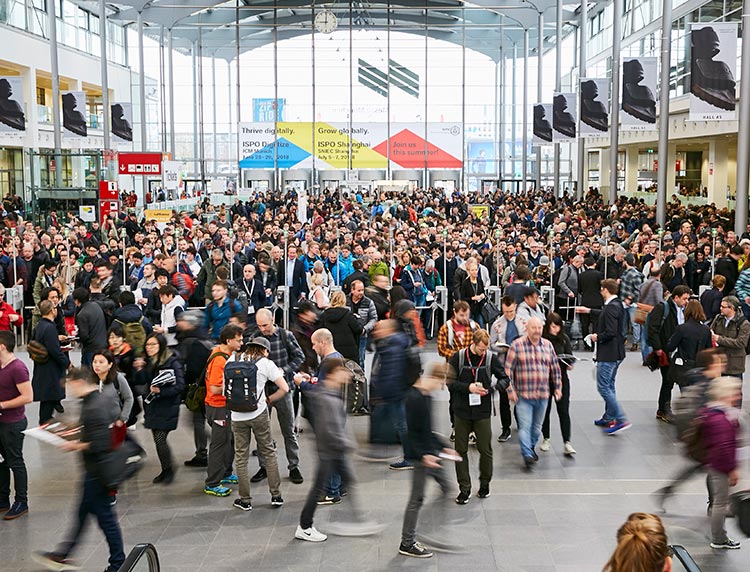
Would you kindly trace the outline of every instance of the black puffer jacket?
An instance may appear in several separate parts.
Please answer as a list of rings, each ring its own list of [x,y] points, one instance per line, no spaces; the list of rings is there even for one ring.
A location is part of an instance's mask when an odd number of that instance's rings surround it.
[[[177,428],[180,404],[182,393],[185,387],[183,364],[170,350],[166,350],[168,356],[155,365],[148,360],[145,368],[136,374],[137,384],[149,386],[152,381],[161,371],[173,369],[176,380],[174,384],[161,387],[158,396],[150,403],[144,405],[145,416],[144,421],[144,426],[149,429],[167,431],[171,431]]]
[[[338,351],[347,359],[358,361],[359,351],[359,341],[362,331],[362,327],[357,319],[351,311],[345,307],[337,307],[333,308],[327,308],[322,314],[318,323],[319,328],[325,328],[332,332],[334,348]]]

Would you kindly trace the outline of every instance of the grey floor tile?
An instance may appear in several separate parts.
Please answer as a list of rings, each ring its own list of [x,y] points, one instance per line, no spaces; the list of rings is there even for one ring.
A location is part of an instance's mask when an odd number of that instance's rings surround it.
[[[182,468],[182,461],[193,456],[191,421],[186,411],[181,412],[180,427],[168,437],[179,469],[174,484],[160,487],[150,481],[160,471],[150,433],[140,428],[135,433],[150,455],[143,471],[120,490],[117,512],[127,548],[145,540],[156,544],[164,572],[268,571],[279,572],[333,572],[402,570],[424,572],[485,572],[599,572],[614,548],[616,531],[631,512],[657,510],[652,494],[684,465],[671,428],[654,420],[659,375],[640,368],[636,354],[629,354],[618,375],[618,394],[634,426],[631,431],[615,438],[605,436],[591,421],[601,415],[602,404],[591,378],[590,364],[577,367],[571,374],[573,442],[579,453],[572,459],[564,458],[558,427],[553,421],[552,450],[544,454],[531,475],[522,469],[516,428],[508,444],[493,442],[494,470],[490,499],[473,498],[467,506],[457,506],[450,497],[440,520],[425,507],[418,529],[427,535],[439,524],[437,536],[450,537],[465,553],[438,553],[430,560],[409,559],[397,553],[412,473],[388,470],[386,462],[353,461],[359,482],[354,492],[368,517],[387,526],[381,534],[367,538],[331,537],[319,546],[293,539],[316,465],[315,436],[308,428],[299,436],[304,484],[297,487],[288,481],[283,448],[280,452],[284,508],[271,509],[266,482],[252,488],[254,509],[247,514],[230,506],[237,493],[221,500],[201,493],[206,470]],[[32,551],[50,549],[63,539],[73,520],[80,489],[80,460],[28,439],[25,451],[30,478],[31,514],[12,523],[0,522],[0,571],[5,572],[39,572],[30,557]],[[671,541],[686,545],[705,572],[747,572],[749,545],[733,553],[718,553],[708,548],[704,480],[699,476],[684,484],[670,500],[663,519]],[[76,554],[85,571],[102,572],[109,550],[93,520]],[[314,523],[323,533],[333,520],[344,520],[351,499],[339,506],[318,508]],[[436,395],[434,425],[448,435],[447,392]],[[351,418],[349,424],[362,445],[368,432],[369,418]],[[476,494],[478,455],[470,450],[470,466]],[[36,419],[36,403],[28,408],[29,419]],[[727,523],[730,534],[740,538],[733,522]],[[394,458],[401,454],[398,446],[386,450]],[[437,488],[431,483],[427,499],[437,496]],[[258,459],[251,458],[249,470],[254,474]],[[499,421],[493,418],[494,434],[499,433]],[[280,441],[279,431],[274,421],[273,435]],[[453,466],[448,467],[450,479],[455,480]],[[750,470],[745,460],[740,471]]]

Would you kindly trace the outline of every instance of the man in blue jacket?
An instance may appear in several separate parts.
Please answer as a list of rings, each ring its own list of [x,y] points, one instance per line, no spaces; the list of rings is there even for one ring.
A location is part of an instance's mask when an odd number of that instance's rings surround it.
[[[373,425],[388,424],[394,428],[402,445],[404,445],[407,431],[406,416],[404,401],[407,391],[415,379],[408,375],[409,369],[408,358],[411,344],[407,335],[399,331],[395,320],[384,320],[377,324],[374,331],[376,342],[376,354],[374,359],[371,380],[371,399],[377,399],[379,412],[374,412]],[[412,470],[414,465],[404,458],[390,465],[391,470]]]
[[[597,388],[605,403],[605,411],[602,417],[593,423],[602,428],[611,435],[630,428],[632,424],[626,420],[625,414],[617,399],[615,386],[617,370],[625,357],[625,313],[623,304],[618,297],[619,285],[614,279],[606,279],[601,282],[601,292],[604,302],[602,309],[593,313],[599,313],[598,320],[597,333],[592,335],[592,341],[597,343]]]
[[[213,300],[206,306],[204,320],[204,329],[210,333],[211,339],[218,340],[222,329],[229,321],[232,314],[242,311],[242,306],[238,300],[228,298],[228,286],[225,280],[217,280],[212,286],[211,290]]]

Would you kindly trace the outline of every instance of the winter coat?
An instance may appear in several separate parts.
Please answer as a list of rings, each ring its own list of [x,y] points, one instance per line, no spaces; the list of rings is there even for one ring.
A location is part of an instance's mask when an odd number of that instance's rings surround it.
[[[743,374],[745,370],[746,360],[746,348],[750,334],[750,323],[739,310],[734,318],[726,326],[724,317],[721,314],[717,316],[711,324],[711,330],[719,336],[718,343],[718,347],[723,348],[727,356],[726,374],[730,375]]]
[[[80,306],[75,320],[79,330],[78,333],[83,352],[92,352],[107,347],[107,328],[103,310],[95,301],[89,301]]]
[[[407,375],[407,359],[411,344],[409,338],[404,333],[398,332],[377,341],[371,379],[371,388],[372,396],[386,402],[397,402],[403,400],[410,386],[409,379]]]
[[[319,328],[325,328],[332,332],[334,347],[347,359],[358,361],[359,351],[359,339],[362,333],[362,327],[359,321],[349,309],[345,307],[336,307],[334,308],[327,308],[322,314],[318,323]]]
[[[176,430],[178,423],[180,402],[182,393],[185,387],[183,364],[171,351],[167,349],[167,357],[161,363],[153,364],[149,359],[145,368],[136,374],[137,385],[149,386],[152,380],[161,372],[169,369],[173,370],[176,380],[173,385],[161,386],[159,395],[150,403],[144,404],[144,425],[147,429],[166,431]]]
[[[49,358],[46,363],[34,363],[32,382],[34,401],[58,401],[65,398],[64,386],[61,382],[70,364],[69,358],[61,349],[57,328],[53,322],[46,318],[42,318],[32,334],[32,340],[37,341],[47,348]]]
[[[701,427],[701,435],[707,455],[706,465],[718,472],[728,474],[737,467],[737,431],[739,426],[738,422],[731,420],[721,408],[709,406],[701,411],[704,420]]]

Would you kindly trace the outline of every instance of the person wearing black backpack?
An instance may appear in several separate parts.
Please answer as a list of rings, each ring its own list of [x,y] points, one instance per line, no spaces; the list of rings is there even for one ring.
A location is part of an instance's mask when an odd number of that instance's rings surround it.
[[[82,453],[84,469],[83,489],[79,507],[76,512],[77,517],[67,540],[61,543],[54,551],[34,554],[34,560],[50,570],[67,570],[74,569],[70,557],[80,540],[89,515],[95,516],[100,527],[106,538],[110,553],[108,566],[104,572],[117,572],[125,560],[123,538],[116,514],[109,495],[109,487],[102,482],[103,478],[102,471],[112,449],[110,428],[111,420],[108,413],[107,397],[98,391],[98,379],[94,377],[88,369],[75,368],[70,370],[66,383],[69,394],[82,400],[80,423],[82,427],[80,440],[66,442],[62,448],[68,451]]]
[[[725,350],[727,358],[726,370],[722,374],[742,379],[745,370],[747,349],[750,338],[750,323],[741,312],[739,300],[734,296],[727,296],[721,301],[720,314],[716,316],[711,324],[712,338],[714,345]]]
[[[279,508],[285,503],[280,493],[280,477],[275,449],[271,433],[270,418],[267,405],[283,398],[290,389],[284,378],[283,371],[268,359],[270,344],[267,339],[260,337],[251,340],[238,360],[228,362],[224,369],[225,387],[224,391],[230,413],[238,480],[239,498],[234,501],[233,506],[244,511],[252,510],[248,464],[251,438],[254,433],[256,439],[258,455],[264,459],[272,505]],[[265,387],[266,383],[273,383],[278,390],[266,397]]]

